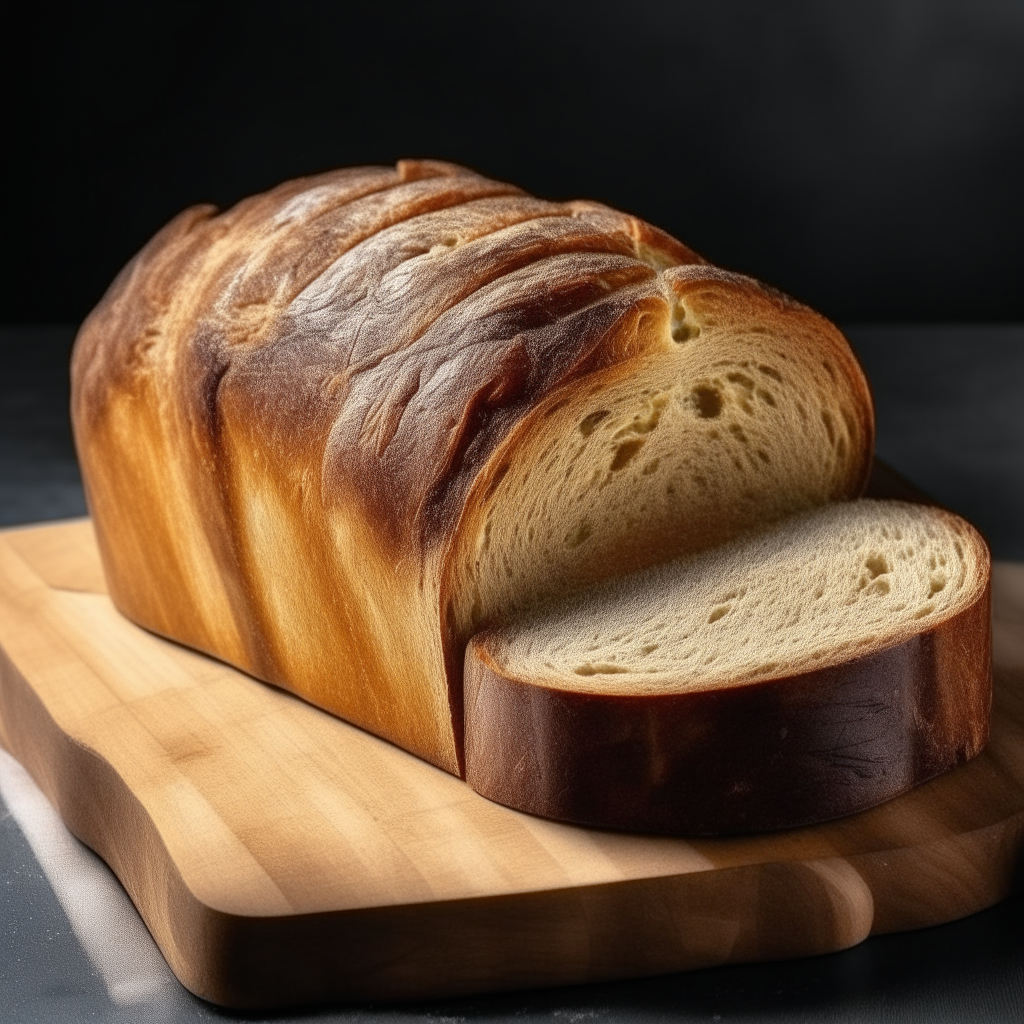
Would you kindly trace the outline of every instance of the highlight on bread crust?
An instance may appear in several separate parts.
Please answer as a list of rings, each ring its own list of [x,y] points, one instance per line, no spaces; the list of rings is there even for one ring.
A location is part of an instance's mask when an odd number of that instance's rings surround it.
[[[706,834],[785,827],[852,813],[886,800],[976,755],[986,743],[991,695],[988,548],[965,521],[940,509],[894,501],[863,500],[820,507],[721,546],[609,582],[534,609],[519,621],[475,636],[466,653],[467,781],[481,793],[510,806],[560,819],[629,829]]]
[[[463,770],[463,651],[471,633],[550,596],[717,543],[771,519],[860,493],[868,471],[874,431],[870,398],[862,373],[840,332],[817,314],[747,278],[721,271],[651,225],[591,202],[549,203],[450,164],[405,160],[395,168],[355,168],[283,185],[218,215],[210,206],[187,211],[165,228],[125,269],[81,329],[73,356],[73,420],[79,456],[112,598],[133,621],[288,689],[456,774]]]

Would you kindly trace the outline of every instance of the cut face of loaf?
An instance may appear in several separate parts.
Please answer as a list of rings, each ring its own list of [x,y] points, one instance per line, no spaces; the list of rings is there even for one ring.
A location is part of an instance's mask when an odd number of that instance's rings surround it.
[[[472,632],[549,596],[716,543],[793,511],[860,494],[869,468],[874,425],[866,380],[840,332],[814,312],[746,278],[709,266],[685,246],[642,221],[590,202],[549,203],[452,165],[405,160],[396,167],[353,168],[289,183],[218,214],[209,207],[188,210],[158,234],[122,273],[79,332],[71,370],[75,439],[111,595],[120,611],[148,629],[214,655],[388,739],[451,772],[463,771],[463,653]]]
[[[482,794],[511,806],[556,818],[620,828],[702,834],[783,827],[839,816],[877,804],[975,755],[986,742],[991,688],[987,547],[969,524],[947,512],[926,506],[865,500],[822,507],[714,549],[631,575],[534,610],[518,622],[480,635],[468,645],[466,669],[467,781]]]
[[[471,504],[460,530],[462,546],[455,564],[457,632],[463,642],[480,628],[544,598],[724,542],[739,533],[800,510],[854,495],[849,482],[861,472],[862,447],[869,429],[849,383],[854,371],[842,346],[824,343],[817,322],[779,313],[767,297],[741,296],[730,281],[712,279],[704,269],[678,268],[665,274],[672,289],[672,309],[645,315],[651,337],[643,355],[558,393],[511,438],[507,457],[499,453],[479,504]]]

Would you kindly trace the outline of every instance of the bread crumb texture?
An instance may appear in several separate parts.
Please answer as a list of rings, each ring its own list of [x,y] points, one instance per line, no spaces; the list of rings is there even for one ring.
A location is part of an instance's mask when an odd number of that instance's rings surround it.
[[[674,305],[671,319],[660,325],[666,342],[628,367],[594,375],[588,388],[578,388],[538,417],[494,478],[461,569],[463,603],[457,618],[463,638],[546,597],[720,544],[745,531],[822,504],[856,496],[870,434],[849,381],[855,370],[840,337],[822,339],[819,322],[779,317],[767,303],[749,300],[740,317],[735,314],[736,296],[712,283]]]
[[[902,641],[965,609],[977,598],[987,554],[983,541],[968,523],[942,510],[897,502],[862,500],[825,507],[792,517],[763,532],[581,592],[569,600],[536,609],[515,626],[499,630],[486,641],[493,658],[513,677],[559,688],[606,693],[644,694],[713,689],[795,674],[834,665]]]

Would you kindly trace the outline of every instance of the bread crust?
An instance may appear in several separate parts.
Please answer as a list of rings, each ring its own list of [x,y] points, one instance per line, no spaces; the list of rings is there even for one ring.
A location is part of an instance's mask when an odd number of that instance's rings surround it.
[[[450,614],[457,587],[451,566],[498,465],[550,405],[603,372],[623,373],[654,344],[639,326],[646,314],[667,319],[676,296],[713,282],[735,295],[734,317],[754,307],[779,323],[797,325],[811,340],[793,344],[826,347],[839,373],[834,387],[852,402],[849,463],[836,497],[853,497],[867,477],[873,433],[871,400],[863,374],[838,331],[816,314],[748,279],[712,268],[680,242],[637,219],[591,202],[548,203],[464,169],[429,161],[401,161],[396,168],[355,168],[285,184],[222,213],[198,206],[175,219],[126,267],[78,334],[72,365],[72,414],[78,453],[112,599],[124,614],[148,629],[213,655],[271,683],[282,686],[454,773],[462,773],[462,648]]]
[[[976,538],[982,574],[966,607],[918,633],[903,630],[859,657],[812,671],[729,687],[645,696],[572,690],[509,677],[492,656],[493,632],[475,637],[466,650],[466,780],[478,793],[507,806],[554,819],[601,827],[671,834],[711,835],[779,829],[829,820],[880,804],[976,756],[987,742],[992,694],[990,593],[990,557],[982,539]]]

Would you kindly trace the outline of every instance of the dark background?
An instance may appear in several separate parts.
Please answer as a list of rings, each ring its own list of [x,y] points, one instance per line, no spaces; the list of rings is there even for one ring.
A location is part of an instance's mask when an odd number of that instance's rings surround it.
[[[888,0],[884,2],[769,2],[762,0],[576,2],[313,4],[281,0],[274,4],[38,5],[30,28],[7,35],[9,133],[21,134],[5,165],[10,187],[0,321],[77,323],[96,302],[115,273],[157,228],[183,207],[204,200],[223,206],[290,177],[342,165],[429,156],[458,161],[549,198],[593,197],[638,214],[679,236],[714,262],[761,277],[841,321],[1002,321],[1023,319],[1021,239],[1024,229],[1024,4],[1018,0]]]
[[[128,258],[181,207],[208,200],[222,206],[290,177],[342,165],[424,156],[455,160],[549,198],[590,197],[636,213],[672,232],[712,260],[780,286],[841,323],[871,378],[877,404],[879,453],[917,484],[982,527],[997,557],[1024,559],[1024,260],[1024,0],[896,0],[854,3],[749,0],[574,2],[311,4],[282,0],[269,4],[10,5],[0,40],[0,74],[4,74],[2,272],[0,276],[0,526],[85,512],[67,417],[67,359],[76,326]],[[1018,1022],[1024,1005],[1024,905],[1018,896],[983,914],[938,929],[874,939],[835,957],[683,974],[660,979],[331,1015],[329,1020],[636,1021],[648,1020]],[[38,869],[0,807],[0,973],[0,1019],[143,1019],[106,1006]],[[175,988],[151,1021],[227,1018]]]

